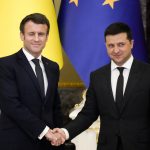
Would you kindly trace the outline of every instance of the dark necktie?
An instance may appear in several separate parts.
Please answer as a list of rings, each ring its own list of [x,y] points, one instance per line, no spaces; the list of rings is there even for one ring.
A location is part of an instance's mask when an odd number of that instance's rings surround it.
[[[117,81],[116,92],[116,103],[119,110],[121,110],[122,105],[123,101],[123,88],[124,80],[123,73],[124,67],[117,67],[117,69],[118,69],[120,73]]]
[[[41,91],[43,96],[45,95],[44,92],[45,94],[44,89],[44,80],[43,76],[42,69],[39,63],[39,59],[36,59],[36,58],[32,60],[34,62],[35,66],[35,70],[38,82],[40,86]]]

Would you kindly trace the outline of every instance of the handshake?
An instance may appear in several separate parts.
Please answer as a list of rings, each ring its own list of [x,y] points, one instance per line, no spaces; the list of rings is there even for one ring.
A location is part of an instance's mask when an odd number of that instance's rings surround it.
[[[45,136],[48,141],[54,146],[60,146],[62,143],[63,145],[66,140],[66,136],[65,133],[62,129],[58,128],[56,128],[52,130],[50,129],[49,129]]]

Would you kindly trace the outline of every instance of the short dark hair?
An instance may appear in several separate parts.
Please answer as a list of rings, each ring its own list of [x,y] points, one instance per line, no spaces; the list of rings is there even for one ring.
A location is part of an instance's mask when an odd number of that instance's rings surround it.
[[[115,35],[121,33],[126,33],[127,34],[127,38],[130,42],[133,38],[132,37],[132,33],[130,28],[127,24],[120,22],[115,22],[117,23],[113,23],[109,25],[106,29],[104,33],[105,39],[106,42],[106,36],[109,35]]]
[[[24,27],[27,22],[31,21],[37,24],[46,24],[48,28],[47,30],[47,34],[49,34],[50,25],[49,21],[46,16],[40,13],[35,13],[27,15],[25,18],[24,17],[20,24],[20,32],[24,33]]]

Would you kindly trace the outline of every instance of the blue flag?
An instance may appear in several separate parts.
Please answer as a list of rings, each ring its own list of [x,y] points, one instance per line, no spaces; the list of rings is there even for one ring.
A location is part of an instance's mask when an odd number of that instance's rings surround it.
[[[88,88],[89,82],[89,78],[90,72],[108,63],[110,60],[107,55],[107,51],[105,46],[104,35],[104,31],[107,27],[109,25],[114,22],[123,22],[129,25],[132,31],[134,41],[133,56],[138,59],[146,61],[147,57],[147,53],[145,44],[144,33],[141,14],[140,4],[139,0],[69,0],[62,0],[58,21],[59,25],[60,35],[63,47],[72,64],[83,81]]]

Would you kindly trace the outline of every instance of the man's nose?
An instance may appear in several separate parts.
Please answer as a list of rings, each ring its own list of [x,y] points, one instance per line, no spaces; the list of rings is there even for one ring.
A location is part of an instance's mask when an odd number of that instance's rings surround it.
[[[116,53],[120,52],[119,51],[119,50],[118,46],[115,46],[113,51]]]
[[[37,34],[35,34],[34,39],[36,41],[40,40],[39,39],[39,35]]]

